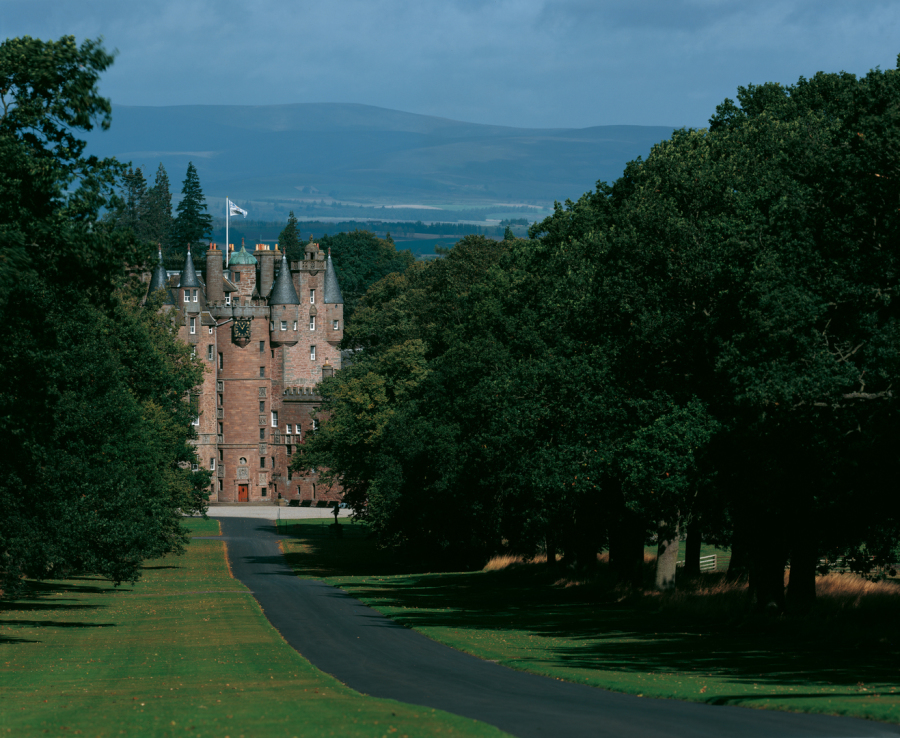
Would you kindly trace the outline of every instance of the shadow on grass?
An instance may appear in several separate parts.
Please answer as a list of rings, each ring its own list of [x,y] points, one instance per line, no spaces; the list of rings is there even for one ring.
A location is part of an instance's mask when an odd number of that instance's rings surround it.
[[[511,651],[511,664],[520,661],[532,668],[566,667],[620,673],[624,682],[638,675],[709,676],[741,684],[819,687],[897,682],[897,648],[896,611],[871,620],[848,618],[827,612],[818,616],[774,619],[746,614],[731,618],[686,616],[660,611],[652,598],[622,597],[622,592],[606,586],[555,587],[556,576],[542,566],[520,566],[494,572],[422,574],[409,563],[377,550],[363,526],[346,526],[340,540],[313,525],[300,524],[281,531],[295,535],[304,549],[285,558],[301,577],[322,578],[370,604],[386,609],[397,623],[418,629],[449,629],[448,642],[452,642],[452,631],[480,631],[486,642],[493,638],[500,650],[504,632],[515,631],[531,636],[533,647]],[[715,704],[772,698],[786,699],[807,696],[803,693],[711,696]]]

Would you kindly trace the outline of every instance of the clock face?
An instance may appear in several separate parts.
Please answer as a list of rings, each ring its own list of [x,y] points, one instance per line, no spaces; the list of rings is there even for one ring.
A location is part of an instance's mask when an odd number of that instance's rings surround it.
[[[235,340],[246,339],[250,339],[251,335],[251,328],[250,319],[242,318],[234,320],[233,329],[233,337]]]

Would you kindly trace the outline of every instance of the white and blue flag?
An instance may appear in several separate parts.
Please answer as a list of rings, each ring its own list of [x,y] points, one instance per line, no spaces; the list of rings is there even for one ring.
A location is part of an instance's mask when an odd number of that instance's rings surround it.
[[[241,215],[246,218],[248,214],[247,211],[241,208],[234,203],[227,199],[228,209],[228,216]]]

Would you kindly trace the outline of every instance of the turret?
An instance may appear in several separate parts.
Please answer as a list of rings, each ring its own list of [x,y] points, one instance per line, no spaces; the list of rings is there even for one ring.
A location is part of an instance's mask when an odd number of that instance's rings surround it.
[[[199,312],[200,308],[199,295],[200,283],[196,273],[189,246],[188,247],[185,262],[181,275],[178,287],[180,300],[180,304],[186,312]]]
[[[238,289],[237,293],[232,296],[232,300],[238,300],[243,303],[252,298],[256,285],[256,267],[257,261],[254,256],[247,252],[242,241],[242,249],[231,257],[229,265],[232,276],[232,281]]]
[[[274,282],[268,301],[270,312],[270,342],[272,346],[293,346],[299,341],[299,307],[300,301],[294,287],[286,254],[281,259],[280,271]]]
[[[152,273],[149,285],[148,296],[152,295],[159,290],[167,290],[167,273],[163,261],[162,251],[159,248],[158,257],[158,263]]]
[[[325,316],[326,322],[325,329],[328,342],[335,345],[343,339],[343,298],[329,248],[325,268],[323,301],[325,306]]]
[[[223,252],[218,249],[216,243],[210,243],[206,261],[206,279],[207,301],[210,303],[223,303],[225,299],[224,285],[223,280]]]

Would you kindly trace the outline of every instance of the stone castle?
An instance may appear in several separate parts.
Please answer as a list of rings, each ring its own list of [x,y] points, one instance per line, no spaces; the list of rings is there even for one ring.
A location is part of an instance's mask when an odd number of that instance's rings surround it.
[[[340,342],[343,336],[343,299],[331,257],[311,241],[305,247],[304,260],[291,262],[275,248],[260,243],[251,255],[242,244],[240,252],[231,251],[226,269],[225,252],[212,243],[207,251],[205,280],[197,272],[189,249],[181,272],[166,272],[160,255],[156,269],[149,275],[149,293],[165,290],[164,308],[178,327],[179,335],[208,366],[202,384],[191,397],[197,434],[196,446],[199,463],[213,472],[210,503],[272,503],[281,498],[307,505],[327,504],[340,499],[341,488],[324,486],[315,475],[292,475],[288,468],[293,454],[298,453],[306,435],[315,431],[314,411],[320,399],[316,394],[316,385],[341,367]]]

